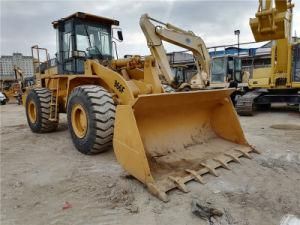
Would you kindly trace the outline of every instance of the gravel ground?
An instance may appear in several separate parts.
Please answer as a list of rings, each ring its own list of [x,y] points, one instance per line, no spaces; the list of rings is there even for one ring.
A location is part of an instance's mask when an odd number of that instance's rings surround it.
[[[224,213],[222,217],[213,220],[210,224],[267,225],[274,225],[279,224],[282,217],[286,214],[300,215],[300,130],[292,126],[277,126],[281,124],[300,125],[299,113],[276,109],[271,112],[260,112],[254,117],[244,117],[240,118],[247,140],[261,151],[261,155],[253,154],[253,160],[243,158],[240,165],[235,163],[230,164],[231,170],[219,169],[220,177],[205,175],[206,185],[201,185],[195,182],[190,182],[187,186],[191,191],[186,194],[176,190],[169,192],[170,202],[163,203],[149,194],[145,187],[140,183],[127,175],[116,161],[112,150],[96,156],[86,156],[77,152],[72,143],[67,127],[66,118],[62,116],[58,132],[47,134],[33,134],[27,126],[24,110],[21,106],[10,104],[5,106],[0,106],[1,116],[1,225],[60,225],[76,225],[121,224],[125,225],[140,224],[175,224],[204,225],[208,222],[192,214],[191,209],[191,203],[194,198],[201,202],[209,202]]]

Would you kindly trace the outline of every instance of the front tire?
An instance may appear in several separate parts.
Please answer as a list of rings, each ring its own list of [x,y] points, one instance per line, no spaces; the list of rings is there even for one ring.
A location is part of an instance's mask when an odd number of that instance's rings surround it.
[[[112,146],[113,133],[115,117],[115,106],[111,95],[102,87],[94,85],[84,85],[75,88],[70,95],[67,107],[68,125],[73,142],[78,151],[84,154],[96,154],[110,149]]]

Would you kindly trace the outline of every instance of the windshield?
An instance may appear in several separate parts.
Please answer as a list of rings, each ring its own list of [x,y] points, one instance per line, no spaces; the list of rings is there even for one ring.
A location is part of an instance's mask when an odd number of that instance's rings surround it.
[[[180,67],[175,67],[171,68],[172,71],[175,76],[175,79],[178,84],[180,84],[184,82],[185,81],[184,76],[184,68]]]
[[[224,78],[226,70],[225,63],[224,65],[225,59],[223,58],[214,58],[212,61],[212,77],[211,75],[212,82],[224,82]]]
[[[84,51],[88,57],[93,56],[98,56],[101,58],[111,58],[112,54],[111,47],[111,38],[110,27],[96,24],[95,25],[87,24],[80,24],[76,25],[76,38],[77,50],[82,51]]]
[[[292,64],[294,64],[293,73],[293,81],[298,82],[300,82],[300,44],[298,44],[293,47],[293,59],[294,63]]]
[[[171,66],[172,76],[175,77],[176,73],[177,69],[176,71],[176,67],[172,67]]]

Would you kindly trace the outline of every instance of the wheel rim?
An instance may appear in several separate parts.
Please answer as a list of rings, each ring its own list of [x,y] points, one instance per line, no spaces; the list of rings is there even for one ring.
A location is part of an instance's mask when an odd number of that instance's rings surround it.
[[[87,118],[85,109],[79,104],[77,104],[73,106],[71,114],[71,118],[73,130],[77,137],[82,138],[86,135],[87,129]]]
[[[37,112],[35,103],[32,101],[30,101],[28,105],[28,112],[29,118],[31,123],[35,123],[37,119]]]

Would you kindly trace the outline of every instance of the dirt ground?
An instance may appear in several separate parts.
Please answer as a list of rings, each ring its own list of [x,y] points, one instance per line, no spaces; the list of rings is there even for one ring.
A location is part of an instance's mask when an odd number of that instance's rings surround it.
[[[127,175],[116,161],[114,154],[112,150],[96,156],[86,156],[77,152],[72,143],[67,127],[66,118],[62,116],[58,132],[47,134],[33,134],[27,126],[24,110],[21,106],[11,104],[4,106],[0,106],[1,116],[1,225],[8,225],[77,225],[119,224],[128,225],[137,224],[158,225],[165,224],[196,225],[209,223],[191,213],[191,199],[197,199],[201,202],[209,202],[225,214],[210,224],[267,225],[274,225],[279,224],[282,217],[286,214],[300,215],[300,130],[295,126],[280,126],[286,124],[300,125],[300,114],[296,112],[288,112],[280,110],[274,110],[270,112],[261,112],[254,117],[241,117],[241,122],[248,141],[262,151],[261,155],[253,154],[253,161],[242,157],[241,164],[230,163],[232,170],[218,169],[221,177],[214,177],[208,174],[204,177],[207,183],[203,185],[191,181],[187,185],[191,192],[184,194],[177,190],[169,192],[170,202],[163,203],[148,193],[147,189],[140,183]]]

